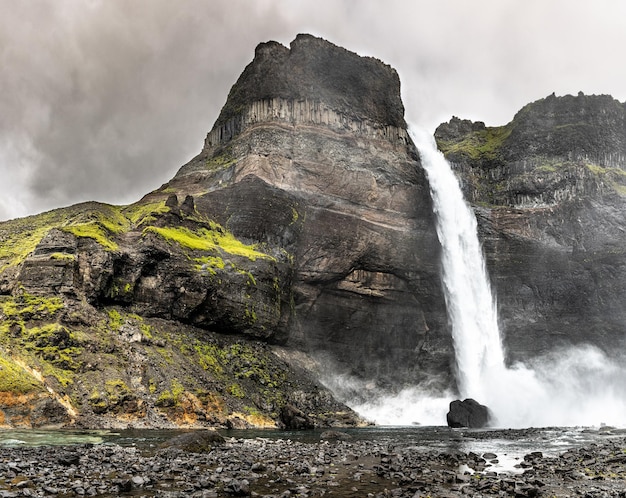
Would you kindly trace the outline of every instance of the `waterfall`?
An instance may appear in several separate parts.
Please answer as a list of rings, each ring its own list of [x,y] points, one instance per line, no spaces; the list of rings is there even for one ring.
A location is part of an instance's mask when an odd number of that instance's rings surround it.
[[[471,397],[488,406],[495,417],[495,425],[513,427],[560,425],[598,425],[603,422],[622,426],[626,425],[626,372],[623,359],[615,361],[593,346],[585,345],[554,351],[525,363],[507,366],[498,323],[497,309],[491,290],[482,250],[478,239],[476,218],[470,206],[465,202],[459,183],[446,159],[437,149],[432,136],[415,132],[413,138],[419,150],[422,164],[428,176],[436,219],[437,232],[442,248],[442,278],[455,349],[458,388],[462,398]]]
[[[458,388],[462,398],[472,397],[479,401],[486,397],[487,380],[493,376],[501,375],[505,368],[503,351],[500,336],[496,306],[493,298],[480,243],[477,236],[477,222],[472,210],[465,200],[457,179],[443,155],[438,151],[431,136],[417,133],[413,137],[419,150],[422,164],[428,177],[436,220],[436,229],[442,248],[442,278],[455,349]]]
[[[433,391],[428,384],[416,385],[394,393],[370,389],[365,381],[336,376],[327,383],[337,393],[348,386],[353,390],[370,394],[367,402],[343,400],[367,419],[383,425],[444,425],[450,400],[471,397],[488,406],[493,416],[492,426],[499,427],[597,426],[603,423],[626,428],[626,355],[609,357],[595,346],[582,345],[553,350],[541,356],[527,359],[525,363],[506,365],[497,312],[477,232],[477,223],[472,209],[464,200],[460,186],[449,164],[437,149],[431,135],[412,132],[412,137],[419,150],[422,165],[428,177],[436,220],[436,229],[442,248],[442,280],[454,344],[458,393]]]

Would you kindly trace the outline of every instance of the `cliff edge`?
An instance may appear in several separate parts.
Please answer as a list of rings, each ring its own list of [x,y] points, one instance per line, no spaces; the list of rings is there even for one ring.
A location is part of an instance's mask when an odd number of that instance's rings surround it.
[[[597,345],[611,355],[616,353],[615,344],[621,344],[626,320],[623,303],[626,298],[626,135],[626,105],[606,95],[579,95],[558,97],[553,94],[521,109],[507,125],[487,128],[483,123],[454,118],[438,127],[435,134],[438,146],[455,167],[467,198],[475,205],[490,273],[497,295],[507,348],[512,360],[525,359],[572,344],[589,343]]]

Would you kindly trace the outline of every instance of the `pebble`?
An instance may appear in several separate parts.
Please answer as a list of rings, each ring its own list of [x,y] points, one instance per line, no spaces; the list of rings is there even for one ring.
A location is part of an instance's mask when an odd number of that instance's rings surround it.
[[[138,448],[109,445],[21,448],[3,448],[0,454],[0,498],[23,497],[117,496],[126,493],[138,496],[197,497],[202,498],[246,496],[273,497],[361,496],[374,498],[440,496],[451,498],[467,496],[483,496],[529,498],[540,496],[626,497],[625,439],[611,439],[585,448],[571,449],[558,457],[549,457],[537,452],[530,453],[520,460],[521,474],[500,473],[484,463],[497,460],[497,454],[488,452],[482,454],[435,451],[416,451],[414,443],[380,440],[335,439],[311,443],[283,440],[231,438],[205,453],[189,453],[173,448],[141,452]]]

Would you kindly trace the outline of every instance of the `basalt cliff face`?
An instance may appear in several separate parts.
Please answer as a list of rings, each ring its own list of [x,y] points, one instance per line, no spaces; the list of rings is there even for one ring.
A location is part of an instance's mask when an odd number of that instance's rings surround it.
[[[509,124],[501,127],[487,127],[482,123],[455,118],[438,128],[435,135],[439,147],[453,164],[461,180],[465,194],[475,207],[490,274],[496,292],[507,349],[511,360],[526,359],[558,348],[581,343],[595,344],[611,354],[621,349],[625,332],[626,314],[623,304],[626,298],[626,106],[609,96],[578,96],[557,97],[553,95],[523,107]]]
[[[452,351],[439,275],[439,250],[427,184],[416,149],[407,135],[397,73],[379,61],[361,57],[318,38],[300,34],[288,48],[273,42],[258,45],[254,59],[237,81],[200,154],[181,169],[170,182],[128,207],[86,203],[0,224],[0,425],[27,426],[80,424],[93,427],[200,425],[301,427],[360,423],[358,418],[315,380],[321,369],[331,368],[383,385],[413,384],[429,378],[444,387],[451,383]]]
[[[311,36],[298,36],[289,49],[273,42],[258,46],[253,63],[247,67],[231,91],[227,103],[207,139],[202,153],[179,171],[166,188],[195,195],[196,209],[226,226],[236,235],[262,244],[289,263],[290,281],[282,295],[289,296],[291,307],[282,307],[280,327],[272,327],[275,340],[286,340],[290,346],[320,355],[326,352],[339,370],[388,383],[412,382],[450,370],[450,343],[439,276],[439,244],[436,236],[428,187],[416,150],[406,131],[397,72],[377,60],[361,57]]]

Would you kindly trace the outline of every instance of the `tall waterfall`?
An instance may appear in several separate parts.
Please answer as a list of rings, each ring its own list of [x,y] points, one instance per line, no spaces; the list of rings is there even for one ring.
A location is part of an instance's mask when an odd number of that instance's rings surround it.
[[[490,377],[500,375],[505,370],[504,357],[498,325],[498,318],[481,248],[477,235],[477,223],[473,212],[465,201],[457,179],[443,155],[437,149],[431,136],[414,135],[420,153],[422,164],[428,176],[436,219],[436,229],[442,248],[442,276],[447,307],[453,335],[457,368],[457,381],[461,397],[471,397],[481,401],[486,395],[487,381]]]
[[[626,376],[623,362],[617,363],[593,346],[573,347],[531,360],[527,365],[520,363],[507,368],[499,329],[497,311],[477,233],[477,224],[473,211],[465,201],[458,181],[447,161],[437,149],[431,135],[415,134],[414,139],[419,150],[422,164],[428,176],[436,219],[438,236],[442,247],[443,284],[452,330],[457,368],[457,381],[461,397],[471,397],[488,406],[495,416],[495,423],[502,426],[597,425],[603,422],[619,425],[626,424],[625,408]]]
[[[382,425],[444,425],[449,402],[456,397],[471,397],[488,406],[494,417],[492,425],[502,427],[594,426],[604,423],[626,428],[626,355],[609,357],[593,345],[584,345],[551,351],[542,356],[528,359],[525,364],[507,365],[499,329],[497,311],[477,234],[477,222],[472,210],[464,200],[460,186],[449,164],[437,149],[431,136],[423,133],[412,133],[429,181],[437,223],[437,232],[442,248],[442,278],[455,349],[457,382],[460,393],[435,392],[426,385],[416,385],[396,393],[373,391],[367,403],[345,401],[365,417]],[[361,381],[335,377],[334,381],[366,393],[369,387]]]

